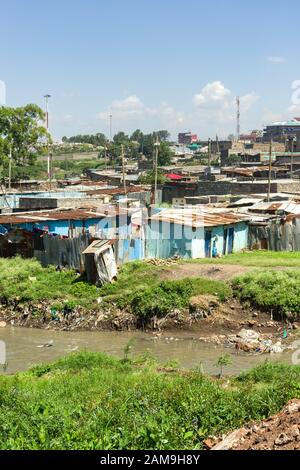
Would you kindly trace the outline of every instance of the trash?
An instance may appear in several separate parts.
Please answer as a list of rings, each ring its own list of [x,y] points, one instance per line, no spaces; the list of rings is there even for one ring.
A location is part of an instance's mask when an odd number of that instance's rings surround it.
[[[282,346],[281,342],[279,341],[276,343],[271,345],[270,348],[269,352],[272,354],[275,353],[279,353],[283,352],[284,348]]]
[[[53,308],[51,310],[51,319],[54,320],[58,320],[59,318],[57,314],[57,310]]]
[[[53,346],[54,342],[55,341],[51,340],[50,341],[44,344],[36,346],[38,347],[36,348],[48,348]]]
[[[266,339],[261,335],[257,332],[252,330],[243,329],[236,335],[231,335],[228,339],[230,343],[234,343],[236,350],[241,350],[245,352],[266,353],[281,353],[285,349],[280,341],[273,343],[271,339]]]

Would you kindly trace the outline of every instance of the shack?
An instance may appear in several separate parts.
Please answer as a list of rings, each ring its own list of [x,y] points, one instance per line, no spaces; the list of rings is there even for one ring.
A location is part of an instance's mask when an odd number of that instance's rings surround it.
[[[183,258],[193,258],[216,257],[232,253],[247,248],[248,238],[248,219],[247,215],[234,213],[223,208],[205,208],[202,206],[195,206],[191,208],[181,208],[163,209],[149,218],[148,230],[146,240],[146,258],[167,258],[175,256],[179,256]]]

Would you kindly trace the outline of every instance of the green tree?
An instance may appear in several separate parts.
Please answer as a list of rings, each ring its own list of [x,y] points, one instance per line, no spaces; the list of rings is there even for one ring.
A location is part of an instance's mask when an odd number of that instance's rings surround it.
[[[128,144],[129,140],[129,137],[125,133],[121,131],[122,132],[118,132],[113,138],[113,142],[117,145],[123,145]]]
[[[160,144],[158,154],[158,165],[162,166],[169,165],[171,161],[172,156],[174,155],[168,143],[164,141],[161,141]]]
[[[153,185],[155,182],[155,172],[152,170],[145,172],[144,174],[140,176],[138,180],[140,184],[142,184]],[[158,170],[158,174],[157,183],[159,184],[163,184],[166,182],[166,178],[161,170]]]
[[[14,108],[4,107],[0,107],[0,163],[3,169],[7,171],[8,157],[10,150],[12,154],[12,163],[17,167],[34,165],[37,157],[37,152],[41,145],[51,141],[51,139],[43,123],[45,116],[41,108],[33,104],[29,104],[23,107]]]
[[[138,129],[134,131],[130,137],[130,140],[134,142],[139,142],[137,143],[141,144],[143,137],[144,134],[143,133],[140,129]]]

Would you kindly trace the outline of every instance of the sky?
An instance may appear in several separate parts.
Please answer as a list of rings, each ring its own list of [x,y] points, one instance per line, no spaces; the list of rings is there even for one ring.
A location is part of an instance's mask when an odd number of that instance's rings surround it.
[[[56,139],[77,134],[102,132],[109,136],[109,114],[112,114],[113,134],[121,130],[129,134],[138,128],[145,132],[167,128],[174,139],[179,131],[192,131],[202,138],[218,136],[223,139],[236,131],[236,115],[235,96],[241,96],[241,131],[246,132],[276,121],[300,116],[300,80],[299,35],[300,2],[296,0],[154,0],[12,0],[0,0],[0,100],[5,101],[7,106],[21,106],[32,102],[44,107],[44,94],[50,93],[49,118],[50,131]]]

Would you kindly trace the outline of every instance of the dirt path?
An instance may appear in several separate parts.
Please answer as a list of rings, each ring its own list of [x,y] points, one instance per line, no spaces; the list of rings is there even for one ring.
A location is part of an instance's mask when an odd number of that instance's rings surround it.
[[[225,281],[230,279],[236,276],[247,272],[254,269],[253,267],[243,266],[239,265],[235,265],[207,264],[208,265],[201,264],[197,264],[187,263],[185,264],[178,264],[166,269],[162,268],[159,274],[159,277],[164,280],[177,280],[182,279],[188,277],[205,277],[217,280]]]

